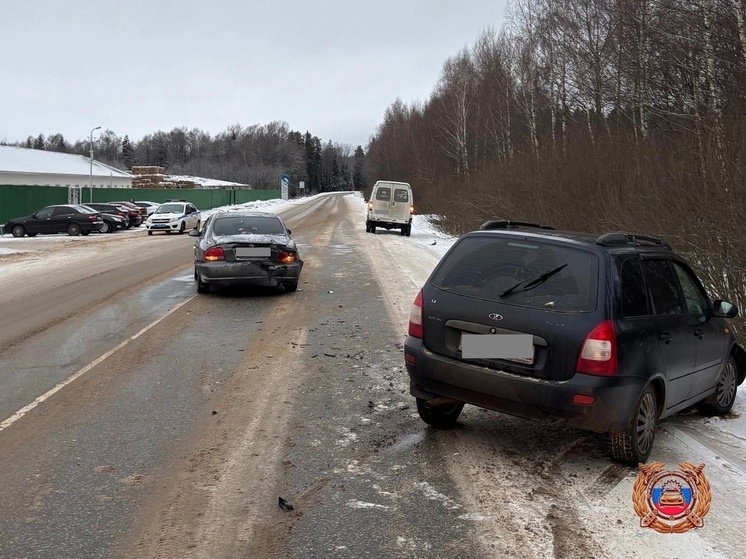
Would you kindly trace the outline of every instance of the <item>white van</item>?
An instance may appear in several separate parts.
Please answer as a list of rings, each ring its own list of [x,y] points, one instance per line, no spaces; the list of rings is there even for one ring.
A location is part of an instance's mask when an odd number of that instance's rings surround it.
[[[388,229],[401,229],[401,235],[410,236],[413,211],[413,202],[411,186],[407,183],[387,181],[377,181],[373,187],[369,201],[366,222],[366,232],[375,233],[377,227]]]

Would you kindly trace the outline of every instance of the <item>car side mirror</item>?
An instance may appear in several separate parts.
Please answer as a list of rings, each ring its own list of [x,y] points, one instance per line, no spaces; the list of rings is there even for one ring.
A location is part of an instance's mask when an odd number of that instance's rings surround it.
[[[292,233],[293,232],[289,229],[287,229],[287,233],[289,237]]]
[[[201,235],[200,231],[198,229],[194,228],[195,229],[191,229],[188,233],[188,236],[196,237],[200,237]]]
[[[738,314],[738,308],[733,304],[727,301],[721,300],[716,300],[713,304],[713,315],[717,317],[726,318],[735,318]]]

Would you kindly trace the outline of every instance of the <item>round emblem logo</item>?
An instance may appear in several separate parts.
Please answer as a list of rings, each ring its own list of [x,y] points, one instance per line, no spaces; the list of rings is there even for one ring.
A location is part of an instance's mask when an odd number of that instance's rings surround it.
[[[495,313],[491,313],[493,314],[489,314],[489,318],[493,320],[502,320],[503,318],[503,316],[499,314]]]
[[[702,472],[704,465],[695,466],[689,463],[680,463],[680,470],[665,470],[664,463],[654,462],[650,465],[640,464],[640,471],[633,490],[633,500],[635,511],[641,519],[641,527],[649,527],[663,533],[680,533],[704,526],[703,517],[710,511],[711,493],[709,483]]]

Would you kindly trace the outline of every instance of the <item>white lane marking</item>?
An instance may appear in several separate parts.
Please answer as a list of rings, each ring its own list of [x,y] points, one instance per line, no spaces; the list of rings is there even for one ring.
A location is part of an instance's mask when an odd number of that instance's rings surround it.
[[[30,411],[48,399],[63,388],[70,384],[93,368],[124,347],[141,336],[197,296],[193,296],[177,305],[163,316],[159,318],[99,357],[63,381],[54,386],[54,387],[0,423],[0,431],[5,429],[23,417]]]

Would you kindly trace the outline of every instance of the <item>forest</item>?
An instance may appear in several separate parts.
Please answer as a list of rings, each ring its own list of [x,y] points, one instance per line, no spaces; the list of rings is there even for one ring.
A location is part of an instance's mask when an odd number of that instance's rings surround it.
[[[480,32],[473,45],[445,60],[438,83],[426,101],[407,102],[399,99],[389,106],[366,151],[371,176],[387,176],[412,183],[419,212],[437,215],[442,226],[453,233],[465,232],[494,217],[548,224],[556,228],[593,232],[626,231],[662,237],[696,266],[711,294],[746,308],[746,241],[740,226],[746,212],[745,158],[746,60],[746,17],[742,0],[511,0],[505,26]]]
[[[330,140],[324,144],[318,137],[290,130],[285,122],[272,122],[265,125],[258,124],[246,127],[236,123],[215,136],[198,129],[175,128],[169,132],[160,131],[147,135],[138,141],[133,141],[126,135],[122,138],[110,129],[94,136],[94,156],[96,160],[126,171],[139,165],[164,167],[167,174],[195,176],[236,182],[249,185],[257,189],[278,189],[281,174],[288,174],[291,178],[291,190],[297,189],[300,181],[304,181],[306,193],[360,189],[364,188],[363,173],[364,152],[360,145],[354,152],[349,145],[335,144]],[[68,142],[60,133],[46,137],[40,134],[35,137],[29,136],[25,142],[15,144],[23,147],[89,156],[89,139]]]

